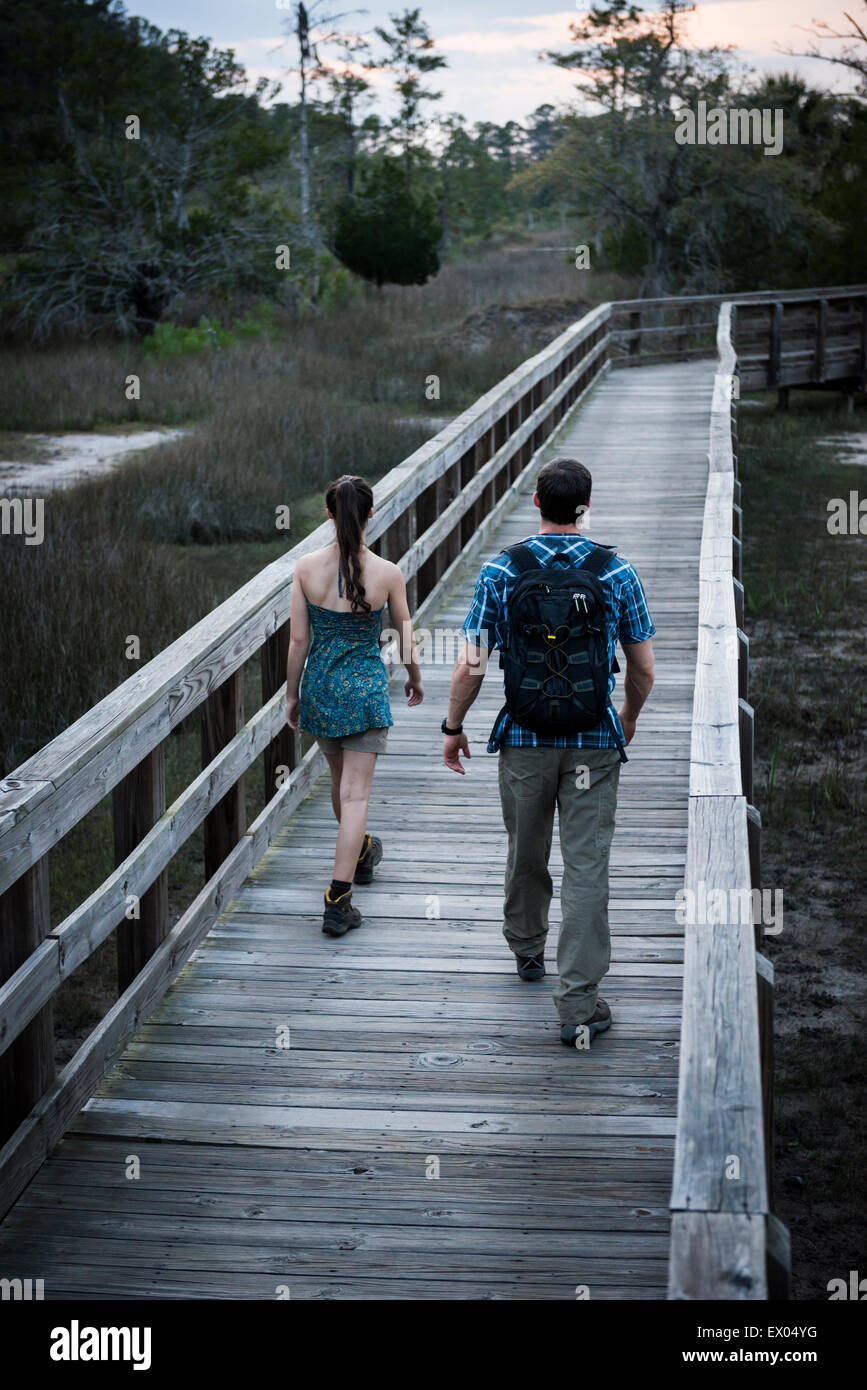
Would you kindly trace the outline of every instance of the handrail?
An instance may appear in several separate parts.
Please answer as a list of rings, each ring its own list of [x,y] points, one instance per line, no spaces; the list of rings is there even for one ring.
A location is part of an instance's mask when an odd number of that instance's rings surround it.
[[[734,305],[721,305],[717,331],[718,362],[711,409],[708,480],[701,542],[699,625],[691,743],[688,836],[683,902],[686,911],[682,1024],[669,1271],[670,1299],[765,1299],[785,1282],[786,1259],[777,1251],[786,1234],[770,1210],[762,1061],[765,1051],[759,1016],[759,984],[752,891],[758,884],[756,847],[751,855],[751,809],[752,710],[739,693],[745,686],[741,663],[739,546],[732,530],[741,490],[736,478],[735,438],[737,366],[733,342]]]
[[[669,297],[611,301],[610,306],[615,313],[627,309],[651,310],[661,308],[673,308],[694,305],[721,306],[727,303],[740,305],[753,303],[758,304],[782,301],[809,301],[818,297],[833,298],[849,298],[867,293],[867,283],[848,286],[839,286],[824,288],[811,287],[806,289],[781,289],[719,294],[667,296]]]
[[[749,292],[736,295],[676,296],[660,299],[614,301],[611,305],[612,366],[625,368],[715,355],[717,320],[707,312],[728,302],[738,306],[738,339],[739,381],[744,390],[767,386],[780,388],[784,405],[789,386],[831,386],[853,392],[867,383],[867,285]]]

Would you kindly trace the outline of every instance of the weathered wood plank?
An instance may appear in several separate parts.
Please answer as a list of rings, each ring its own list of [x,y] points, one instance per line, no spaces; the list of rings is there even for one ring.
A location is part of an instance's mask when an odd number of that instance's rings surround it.
[[[685,887],[693,896],[699,921],[685,927],[684,1001],[678,1110],[678,1145],[671,1203],[673,1210],[762,1213],[768,1209],[765,1167],[754,937],[749,894],[751,885],[746,828],[746,805],[741,797],[692,797]],[[710,892],[725,896],[716,922],[710,909],[703,914],[700,905]]]
[[[669,1267],[669,1298],[677,1300],[701,1300],[750,1301],[767,1299],[765,1217],[760,1215],[738,1215],[699,1211],[674,1213],[672,1221],[671,1261]]]
[[[53,1007],[47,997],[46,988],[54,986],[58,976],[56,946],[45,939],[50,929],[48,862],[43,858],[15,884],[0,896],[0,982],[20,999],[28,1025],[22,1032],[0,1023],[0,1037],[6,1055],[0,1059],[0,1142],[4,1141],[27,1115],[54,1077]]]
[[[159,745],[115,788],[113,795],[113,816],[115,865],[125,863],[166,810],[166,794],[164,745]],[[167,872],[162,871],[141,895],[130,893],[126,884],[125,903],[129,905],[118,928],[117,943],[117,967],[118,993],[123,993],[165,937],[169,929]]]
[[[201,706],[201,739],[203,768],[209,766],[213,760],[238,734],[244,725],[244,675],[242,667],[216,689]],[[246,823],[244,780],[241,776],[224,794],[204,819],[204,856],[206,881],[212,878],[244,834]]]

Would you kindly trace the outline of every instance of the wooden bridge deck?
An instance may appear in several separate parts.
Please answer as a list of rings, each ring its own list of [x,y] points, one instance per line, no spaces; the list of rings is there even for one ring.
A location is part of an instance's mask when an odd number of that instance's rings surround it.
[[[684,876],[700,548],[714,364],[695,362],[610,373],[552,437],[545,453],[574,452],[595,474],[592,536],[616,544],[642,574],[657,627],[657,681],[621,784],[611,890],[613,961],[604,989],[616,1023],[586,1054],[561,1047],[552,1000],[556,903],[544,983],[522,983],[500,933],[505,842],[496,788],[496,761],[483,750],[501,695],[499,673],[492,669],[469,719],[473,758],[465,780],[442,768],[438,731],[451,667],[425,667],[426,703],[410,712],[395,691],[395,727],[375,782],[370,821],[387,850],[373,887],[356,891],[367,925],[347,938],[332,942],[320,932],[321,897],[335,828],[322,782],[298,811],[0,1227],[0,1274],[45,1279],[45,1297],[274,1298],[282,1285],[292,1298],[574,1298],[579,1285],[594,1299],[665,1298],[681,1001],[682,941],[671,901]],[[491,553],[536,529],[529,489],[486,547]],[[464,566],[438,625],[455,629],[464,618],[477,566]]]

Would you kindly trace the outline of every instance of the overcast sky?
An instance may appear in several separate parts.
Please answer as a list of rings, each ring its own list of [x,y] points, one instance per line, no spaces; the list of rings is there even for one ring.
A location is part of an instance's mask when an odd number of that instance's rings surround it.
[[[442,114],[459,111],[471,121],[520,119],[544,102],[568,100],[575,88],[568,74],[538,60],[539,49],[568,47],[568,27],[577,7],[552,4],[550,0],[434,0],[421,4],[422,13],[449,67],[434,76],[445,97],[438,107]],[[798,27],[823,18],[837,28],[848,28],[842,12],[852,7],[844,0],[706,0],[688,22],[691,41],[698,46],[734,44],[742,61],[751,67],[773,71],[796,67],[818,86],[846,88],[843,71],[821,62],[784,57],[778,48],[805,48],[808,38]],[[231,47],[252,77],[285,78],[284,99],[296,100],[297,79],[284,76],[286,65],[294,61],[294,46],[284,44],[288,10],[278,8],[277,0],[125,0],[128,12],[142,15],[163,29],[174,27],[211,38],[219,47]],[[388,13],[405,9],[407,0],[389,4],[370,3],[366,12],[345,20],[345,26],[364,30],[388,22]],[[327,0],[320,12],[348,10],[353,0]],[[385,89],[378,107],[386,111],[390,97]],[[378,81],[387,86],[387,76],[378,74]],[[577,9],[590,8],[580,0]]]

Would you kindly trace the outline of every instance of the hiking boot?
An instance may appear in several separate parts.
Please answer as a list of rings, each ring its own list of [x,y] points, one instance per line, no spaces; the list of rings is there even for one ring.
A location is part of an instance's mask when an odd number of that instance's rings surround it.
[[[546,974],[543,954],[526,956],[516,956],[518,974],[524,981],[540,981]]]
[[[358,860],[353,881],[357,884],[369,884],[373,879],[373,869],[382,860],[383,854],[382,842],[376,836],[368,835],[366,848]]]
[[[333,937],[342,936],[349,930],[361,926],[363,921],[361,912],[351,904],[351,890],[336,900],[331,900],[329,888],[324,896],[323,932]]]
[[[561,1042],[568,1046],[574,1046],[580,1049],[587,1047],[596,1035],[606,1030],[611,1026],[612,1018],[609,1006],[603,999],[598,998],[595,1012],[589,1020],[577,1025],[563,1024],[560,1031]]]

